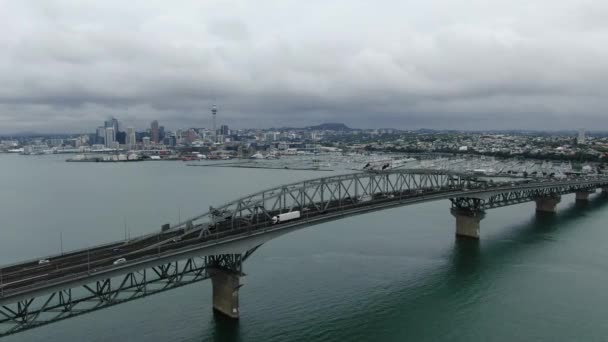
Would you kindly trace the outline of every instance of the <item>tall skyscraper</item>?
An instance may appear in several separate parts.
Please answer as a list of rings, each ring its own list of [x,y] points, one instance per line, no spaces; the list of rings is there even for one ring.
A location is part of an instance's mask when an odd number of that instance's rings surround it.
[[[112,126],[114,129],[115,136],[118,133],[119,129],[119,123],[117,119],[113,117],[111,118]]]
[[[162,142],[165,137],[166,133],[165,132],[165,128],[164,126],[160,126],[159,129],[159,141],[161,141]]]
[[[135,129],[132,127],[128,127],[127,129],[126,144],[129,149],[133,149],[136,145],[136,136]]]
[[[176,144],[181,144],[182,142],[182,131],[181,129],[177,129],[175,133],[176,140]]]
[[[217,112],[218,110],[216,105],[214,104],[211,111],[212,113],[212,126],[213,132],[212,130],[213,137],[216,137],[217,135],[217,131],[216,120]]]
[[[230,135],[230,131],[228,125],[221,125],[220,130],[220,134],[226,136]]]
[[[108,148],[113,148],[115,143],[115,135],[114,128],[112,127],[108,127],[106,128],[105,129],[105,146]]]
[[[586,144],[586,132],[584,128],[580,128],[578,132],[578,136],[577,143],[580,144]]]
[[[158,144],[160,140],[160,136],[159,125],[157,120],[153,120],[151,124],[151,140],[153,143]]]
[[[113,137],[113,141],[116,141],[116,135],[118,131],[119,127],[119,124],[117,119],[113,117],[109,118],[111,119],[105,121],[105,125],[104,125],[106,129],[109,128],[113,128],[113,132],[114,136]]]
[[[106,133],[105,131],[105,127],[98,127],[97,129],[97,133],[95,139],[95,143],[98,144],[105,144],[105,137]]]

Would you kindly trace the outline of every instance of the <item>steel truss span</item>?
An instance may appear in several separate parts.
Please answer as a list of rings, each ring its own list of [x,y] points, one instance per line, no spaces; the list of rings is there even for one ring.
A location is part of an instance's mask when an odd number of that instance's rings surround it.
[[[123,242],[118,242],[49,257],[40,265],[37,259],[0,267],[0,336],[14,333],[200,281],[211,277],[210,271],[220,268],[240,275],[243,261],[260,245],[273,238],[297,229],[368,212],[425,202],[450,199],[456,211],[474,212],[531,201],[554,198],[570,193],[588,193],[600,188],[608,189],[608,177],[584,177],[560,180],[541,180],[529,179],[518,183],[482,180],[467,174],[433,170],[407,170],[401,169],[384,172],[347,174],[309,180],[279,186],[246,196],[220,206],[209,208],[208,212],[171,227],[164,225],[162,231]],[[125,258],[121,264],[113,263],[119,258]],[[288,218],[284,222],[276,217]]]
[[[201,231],[201,235],[213,232],[213,226],[229,224],[230,228],[253,226],[266,222],[278,214],[293,211],[300,211],[303,217],[311,217],[381,202],[382,200],[396,201],[407,198],[420,197],[433,193],[461,190],[465,188],[477,188],[486,183],[464,174],[427,170],[400,170],[395,171],[372,173],[359,173],[328,177],[284,185],[249,195],[218,207],[210,207],[207,213],[193,218],[173,227],[173,229],[197,227],[201,222],[212,229]]]
[[[242,264],[258,247],[243,254],[229,254],[188,258],[186,259],[126,273],[118,277],[101,279],[76,287],[59,290],[6,305],[0,306],[0,337],[13,334],[44,325],[113,306],[205,280],[210,278],[209,269],[220,269],[242,275]]]
[[[421,170],[417,169],[370,173],[359,173],[328,177],[284,185],[249,195],[218,207],[210,207],[207,213],[190,219],[172,228],[190,230],[201,226],[200,236],[209,235],[226,230],[255,229],[261,225],[267,225],[274,216],[285,212],[300,211],[304,219],[341,212],[351,211],[379,204],[407,204],[432,200],[451,199],[454,207],[484,210],[531,201],[546,196],[592,190],[608,186],[608,177],[596,177],[562,180],[528,180],[516,183],[511,181],[495,182],[480,179],[467,174],[438,170]]]
[[[473,210],[480,211],[538,200],[538,199],[549,198],[559,199],[563,195],[580,192],[586,192],[591,193],[596,192],[597,184],[564,184],[560,185],[556,184],[552,184],[542,188],[513,189],[508,191],[492,194],[485,198],[459,197],[450,199],[452,203],[452,208]]]

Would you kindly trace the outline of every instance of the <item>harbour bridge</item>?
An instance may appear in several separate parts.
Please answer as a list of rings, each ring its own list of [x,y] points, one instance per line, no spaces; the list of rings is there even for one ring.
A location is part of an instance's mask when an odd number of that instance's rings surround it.
[[[535,201],[537,212],[554,212],[563,195],[575,193],[577,201],[586,201],[597,189],[608,190],[608,176],[595,176],[560,179],[528,179],[516,182],[511,180],[493,181],[475,177],[470,174],[435,170],[412,170],[402,169],[383,172],[355,173],[314,179],[282,185],[246,196],[220,206],[212,207],[205,213],[173,226],[166,224],[158,232],[133,239],[7,265],[0,268],[0,336],[5,336],[198,282],[207,279],[212,279],[213,309],[232,318],[239,318],[239,291],[243,274],[243,263],[259,246],[272,239],[298,229],[369,212],[432,201],[447,200],[451,202],[450,212],[456,219],[456,236],[479,239],[480,223],[489,209]],[[290,212],[290,220],[276,220]]]

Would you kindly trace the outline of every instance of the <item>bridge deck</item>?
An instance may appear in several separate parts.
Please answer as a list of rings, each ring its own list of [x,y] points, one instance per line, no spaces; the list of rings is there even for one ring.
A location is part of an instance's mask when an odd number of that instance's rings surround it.
[[[175,226],[167,231],[69,253],[47,257],[48,263],[39,264],[37,259],[0,267],[0,323],[11,322],[17,325],[10,330],[1,334],[12,333],[51,322],[180,286],[207,278],[206,267],[220,256],[248,254],[258,246],[273,238],[297,229],[368,212],[431,201],[450,199],[453,207],[469,210],[483,210],[530,201],[547,196],[594,191],[598,188],[608,187],[608,177],[598,177],[557,180],[536,180],[517,183],[511,182],[490,183],[462,175],[427,172],[411,174],[402,170],[370,174],[355,174],[321,178],[282,186],[246,196]],[[67,313],[40,323],[35,322],[57,293]],[[271,223],[273,216],[290,211],[300,211],[301,215],[298,219],[276,224]],[[90,300],[96,296],[101,299],[98,305],[80,312],[72,311],[72,304]],[[34,299],[45,295],[50,296],[38,309],[29,307]],[[135,294],[119,301],[116,296],[121,289],[133,289]],[[124,277],[118,289],[110,289],[110,280],[116,277]],[[74,299],[71,289],[84,285],[85,293]],[[155,290],[147,289],[146,283],[165,283],[162,288]],[[157,275],[147,279],[145,269],[151,269]],[[113,264],[118,258],[126,258],[126,263]],[[70,297],[67,305],[62,300],[64,293]],[[201,264],[196,265],[194,258],[204,258]],[[187,273],[194,276],[187,281],[183,278]],[[142,273],[143,278],[136,280],[136,272]],[[97,290],[86,286],[96,282]],[[17,305],[15,310],[6,305]]]
[[[329,201],[322,212],[312,210],[312,206],[305,208],[290,208],[302,211],[302,218],[298,221],[273,225],[267,215],[259,214],[248,222],[229,220],[218,223],[210,229],[209,224],[199,224],[188,230],[181,228],[132,240],[128,242],[118,242],[98,247],[48,258],[49,263],[39,265],[37,261],[30,261],[1,268],[2,283],[0,287],[2,302],[11,297],[11,294],[21,293],[51,285],[56,285],[56,280],[68,279],[84,275],[88,277],[100,272],[124,268],[125,264],[113,265],[114,261],[120,258],[127,258],[127,264],[133,265],[140,261],[148,260],[152,256],[159,263],[165,262],[163,257],[184,251],[188,251],[194,247],[204,253],[205,247],[219,243],[227,238],[247,239],[252,233],[262,230],[289,228],[296,226],[306,226],[332,219],[384,208],[452,198],[488,198],[494,195],[506,192],[561,187],[568,187],[573,185],[597,187],[598,180],[583,181],[541,182],[514,185],[510,184],[496,187],[481,186],[470,189],[450,189],[428,190],[423,193],[408,191],[379,196],[368,201],[344,202],[340,200]],[[209,230],[209,234],[201,234],[202,229]],[[280,211],[270,213],[277,215]],[[180,241],[174,241],[177,236]]]

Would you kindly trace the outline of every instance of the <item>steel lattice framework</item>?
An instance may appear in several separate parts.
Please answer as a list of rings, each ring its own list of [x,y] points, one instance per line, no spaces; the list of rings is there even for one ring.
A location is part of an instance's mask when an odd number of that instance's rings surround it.
[[[205,280],[210,278],[209,270],[214,269],[221,269],[242,275],[242,264],[259,246],[241,254],[229,254],[188,258],[183,260],[155,266],[127,273],[119,277],[101,279],[78,287],[64,289],[24,300],[0,307],[0,337],[8,335],[113,306]]]
[[[190,230],[196,227],[202,228],[200,232],[201,237],[209,233],[208,229],[218,225],[228,230],[255,229],[261,226],[268,226],[270,218],[278,214],[293,211],[301,211],[303,217],[310,218],[340,212],[354,211],[371,205],[403,202],[407,205],[413,199],[451,199],[453,207],[483,210],[532,201],[541,197],[585,191],[608,186],[608,177],[600,177],[560,180],[531,180],[515,183],[511,180],[494,182],[481,179],[470,174],[438,170],[402,169],[383,172],[357,173],[321,178],[284,185],[246,196],[218,207],[211,207],[207,213],[190,219],[172,228]]]
[[[452,208],[484,211],[484,210],[523,203],[545,198],[552,198],[559,199],[562,195],[579,192],[595,192],[598,185],[593,183],[573,184],[549,184],[545,187],[537,188],[533,187],[525,188],[516,188],[488,195],[487,198],[475,197],[465,197],[463,196],[450,199],[452,203]]]
[[[415,195],[423,196],[432,192],[461,190],[465,188],[475,189],[481,187],[486,182],[481,182],[471,175],[434,170],[401,170],[371,173],[357,173],[321,178],[284,185],[269,189],[243,197],[218,207],[211,207],[207,213],[190,219],[171,228],[175,229],[186,228],[187,230],[197,227],[201,224],[212,226],[220,223],[224,224],[228,223],[231,228],[236,228],[255,225],[267,221],[277,214],[297,210],[310,217],[364,205],[369,202],[374,202],[385,199],[397,200]],[[205,230],[201,230],[201,235],[205,234]]]

